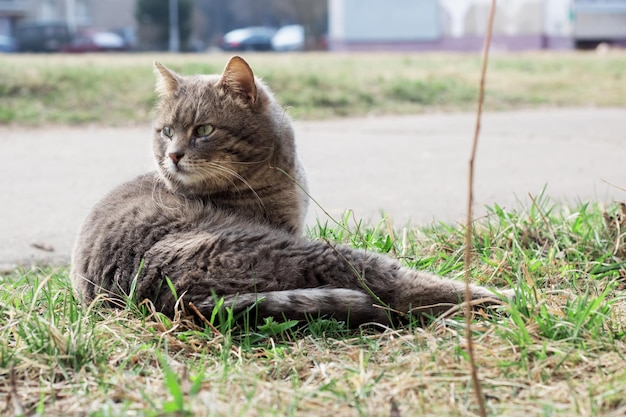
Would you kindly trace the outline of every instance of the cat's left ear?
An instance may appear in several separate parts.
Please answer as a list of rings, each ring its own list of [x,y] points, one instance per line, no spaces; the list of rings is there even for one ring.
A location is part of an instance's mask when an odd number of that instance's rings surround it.
[[[219,83],[224,87],[226,91],[236,96],[244,99],[247,103],[254,104],[257,100],[257,90],[253,73],[247,62],[239,56],[234,56],[229,61],[224,70]]]
[[[179,85],[180,81],[180,77],[175,73],[163,65],[155,61],[154,64],[155,71],[154,71],[157,78],[156,85],[155,89],[158,95],[162,97],[173,94],[177,89]]]

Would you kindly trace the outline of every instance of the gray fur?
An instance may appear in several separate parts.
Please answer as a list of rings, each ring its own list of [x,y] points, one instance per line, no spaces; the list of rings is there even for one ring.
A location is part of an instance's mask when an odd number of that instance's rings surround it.
[[[210,315],[214,305],[214,295],[225,298],[226,303],[242,309],[258,301],[259,315],[302,319],[309,315],[332,316],[356,325],[370,321],[388,323],[392,311],[407,312],[416,307],[425,307],[419,311],[439,312],[462,300],[464,284],[404,267],[389,257],[326,242],[305,240],[301,235],[306,206],[306,180],[296,153],[291,122],[265,85],[253,76],[247,64],[241,58],[233,57],[220,77],[200,75],[183,77],[156,63],[158,102],[154,124],[153,148],[157,169],[118,187],[94,207],[79,233],[73,253],[72,282],[82,300],[91,301],[101,292],[118,298],[129,294],[133,280],[137,275],[136,298],[150,299],[159,310],[172,316],[177,301],[165,281],[168,276],[185,303],[192,302],[204,315]],[[498,299],[487,289],[472,285],[472,298]],[[204,140],[197,139],[196,128],[208,124],[215,128]]]

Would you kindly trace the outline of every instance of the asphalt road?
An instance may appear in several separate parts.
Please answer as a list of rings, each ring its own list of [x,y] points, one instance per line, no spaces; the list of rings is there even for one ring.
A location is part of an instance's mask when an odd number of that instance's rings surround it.
[[[455,222],[464,219],[467,195],[467,174],[475,116],[469,113],[360,118],[296,123],[296,130],[300,155],[308,170],[312,194],[320,205],[334,217],[349,209],[353,210],[355,217],[379,221],[383,211],[389,215],[396,226],[421,225],[439,221]],[[11,268],[14,264],[67,263],[75,235],[91,206],[115,185],[153,168],[150,146],[150,126],[127,128],[87,127],[1,127],[0,144],[4,155],[0,167],[0,269]],[[582,200],[626,201],[626,173],[626,109],[545,109],[484,114],[476,164],[475,191],[475,216],[485,214],[484,206],[496,203],[507,208],[518,208],[530,205],[529,193],[536,195],[546,186],[546,194],[558,203],[575,203]],[[310,224],[325,216],[313,203],[308,218]]]

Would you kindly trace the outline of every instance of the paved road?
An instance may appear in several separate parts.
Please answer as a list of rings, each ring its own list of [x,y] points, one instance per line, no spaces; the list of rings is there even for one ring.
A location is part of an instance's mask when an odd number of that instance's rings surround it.
[[[418,116],[380,117],[296,123],[300,155],[308,169],[313,196],[331,215],[338,216],[346,209],[353,209],[356,217],[378,221],[383,210],[390,215],[396,226],[425,224],[435,221],[463,220],[467,195],[467,169],[475,116],[471,114],[431,114]],[[30,128],[1,127],[0,146],[4,155],[0,168],[0,264],[4,269],[16,263],[67,262],[78,227],[92,205],[115,185],[153,168],[150,150],[150,127],[140,126],[135,128],[77,127]],[[528,193],[537,194],[547,185],[547,194],[560,203],[591,199],[601,201],[626,200],[626,192],[609,185],[605,181],[626,188],[626,109],[543,109],[488,114],[484,116],[477,160],[476,183],[476,216],[484,212],[483,206],[495,203],[512,209],[529,203]],[[309,215],[309,223],[313,223],[321,211],[313,207]]]

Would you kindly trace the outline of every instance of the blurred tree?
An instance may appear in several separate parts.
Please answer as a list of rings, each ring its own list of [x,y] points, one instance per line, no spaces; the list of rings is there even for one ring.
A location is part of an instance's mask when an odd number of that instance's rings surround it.
[[[139,28],[138,33],[140,49],[149,50],[165,50],[168,48],[169,34],[169,2],[166,0],[135,0],[135,17]],[[192,30],[191,18],[194,5],[194,0],[178,0],[178,12],[180,44],[183,50],[188,49],[189,40]]]

